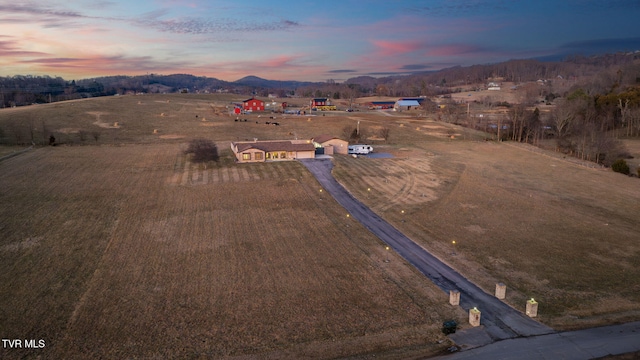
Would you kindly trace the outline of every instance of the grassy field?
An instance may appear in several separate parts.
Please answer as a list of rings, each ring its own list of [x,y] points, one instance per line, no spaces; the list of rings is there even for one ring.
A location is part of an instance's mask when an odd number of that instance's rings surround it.
[[[539,320],[557,329],[571,329],[640,319],[640,269],[636,266],[640,261],[640,231],[637,226],[637,214],[640,210],[640,189],[637,178],[631,178],[605,170],[596,170],[574,164],[552,154],[534,152],[504,143],[452,141],[448,142],[428,141],[412,151],[399,151],[391,146],[388,150],[396,154],[395,159],[337,158],[338,167],[334,173],[349,190],[399,228],[492,294],[497,282],[508,284],[507,301],[517,308],[523,308],[526,300],[533,297],[540,303]]]
[[[520,309],[531,296],[540,302],[539,320],[561,330],[640,319],[639,277],[640,247],[636,215],[640,209],[639,179],[569,163],[552,153],[539,153],[505,143],[484,142],[485,135],[409,114],[335,113],[276,117],[282,126],[265,125],[270,114],[241,116],[240,123],[225,108],[239,97],[186,94],[110,97],[0,110],[0,125],[8,142],[14,129],[33,128],[35,143],[47,143],[50,132],[62,146],[43,146],[0,162],[0,326],[1,338],[45,339],[47,346],[39,350],[0,350],[0,358],[198,358],[334,358],[338,357],[419,358],[440,352],[450,344],[439,331],[443,320],[454,319],[466,324],[464,311],[448,305],[447,296],[395,255],[343,211],[298,162],[234,165],[228,147],[232,140],[308,138],[322,134],[340,136],[344,127],[360,125],[361,132],[373,134],[381,127],[391,128],[389,144],[374,143],[376,150],[394,154],[392,160],[335,156],[335,175],[352,193],[425,247],[493,294],[496,281],[507,284],[507,302]],[[189,139],[202,136],[217,141],[223,159],[218,164],[194,164],[182,153]]]

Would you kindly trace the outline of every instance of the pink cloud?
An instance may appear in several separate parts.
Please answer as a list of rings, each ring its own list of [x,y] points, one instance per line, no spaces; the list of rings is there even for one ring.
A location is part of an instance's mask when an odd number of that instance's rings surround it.
[[[192,68],[196,73],[214,77],[224,80],[233,81],[249,75],[257,76],[274,80],[287,80],[324,81],[319,76],[329,70],[327,66],[319,64],[313,61],[311,57],[304,54],[295,54],[291,55],[279,55],[262,59],[249,60],[243,61],[232,61],[220,62],[208,64],[208,69],[203,66],[194,65]]]
[[[464,55],[474,53],[481,53],[486,51],[486,50],[478,46],[466,44],[446,44],[432,47],[426,51],[426,56],[451,56]]]
[[[281,55],[261,62],[256,66],[263,67],[276,67],[291,66],[295,66],[294,62],[301,57],[299,56],[285,55]]]
[[[412,52],[420,49],[424,47],[424,43],[421,41],[411,40],[413,41],[395,41],[375,40],[370,41],[375,45],[377,52],[383,55],[389,55],[402,54]]]
[[[162,72],[166,71],[175,72],[189,65],[181,62],[169,62],[155,61],[151,58],[147,56],[137,57],[115,56],[103,56],[96,55],[84,57],[46,57],[35,59],[17,61],[21,64],[26,64],[32,69],[36,69],[41,73],[49,73],[54,72],[59,74],[62,69],[65,76],[80,76],[85,77],[94,76],[117,75],[135,75],[146,72]]]
[[[32,51],[22,50],[15,41],[0,41],[0,56],[4,57],[35,56],[39,56],[46,55],[45,53],[36,51]]]

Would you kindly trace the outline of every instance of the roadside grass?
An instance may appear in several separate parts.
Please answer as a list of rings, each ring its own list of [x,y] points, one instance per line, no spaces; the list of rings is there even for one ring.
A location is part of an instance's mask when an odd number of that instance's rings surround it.
[[[3,337],[45,339],[47,346],[44,350],[0,350],[2,358],[160,357],[165,358],[254,356],[331,358],[384,353],[423,356],[438,353],[449,343],[439,330],[444,319],[465,320],[464,312],[448,305],[447,296],[397,256],[388,253],[381,242],[355,221],[325,192],[301,164],[294,162],[237,165],[223,162],[201,169],[180,151],[181,144],[116,146],[46,147],[0,163],[0,194],[2,226],[0,239],[0,331]],[[174,181],[177,168],[180,181]]]
[[[540,304],[539,319],[557,329],[569,329],[635,320],[640,316],[640,270],[636,265],[640,260],[640,236],[635,215],[640,211],[640,192],[636,179],[603,170],[588,169],[562,160],[493,142],[440,142],[424,142],[421,147],[428,156],[418,154],[411,158],[413,165],[403,165],[405,176],[396,171],[386,172],[406,160],[336,157],[335,175],[356,196],[399,228],[492,294],[498,281],[507,284],[507,301],[516,308],[524,310],[525,300],[534,297]],[[390,178],[388,182],[377,181],[372,191],[368,191],[371,176]],[[434,186],[419,191],[417,184],[430,177]],[[433,196],[422,195],[431,190]]]

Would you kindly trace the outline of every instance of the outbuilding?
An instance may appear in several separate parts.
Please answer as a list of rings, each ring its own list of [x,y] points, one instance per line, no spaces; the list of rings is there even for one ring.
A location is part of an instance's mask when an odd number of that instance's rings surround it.
[[[417,100],[399,100],[395,103],[394,108],[394,110],[397,111],[408,110],[415,109],[419,108],[420,104]]]
[[[252,97],[252,98],[245,100],[242,102],[242,106],[243,110],[248,112],[259,111],[264,111],[265,109],[265,102],[263,101]]]
[[[310,103],[310,107],[311,109],[316,108],[320,106],[323,106],[330,105],[327,99],[328,98],[313,98]]]
[[[395,103],[395,101],[372,101],[369,106],[372,109],[391,109],[394,107]]]

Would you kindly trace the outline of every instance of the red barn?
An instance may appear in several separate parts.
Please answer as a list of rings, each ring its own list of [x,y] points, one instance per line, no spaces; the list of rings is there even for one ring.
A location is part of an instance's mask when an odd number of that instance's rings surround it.
[[[245,100],[241,103],[243,103],[243,110],[246,111],[264,111],[265,109],[265,105],[264,101],[258,99],[252,98]]]
[[[310,106],[312,109],[318,106],[323,106],[328,105],[327,99],[325,98],[315,98],[311,100],[310,105]]]

